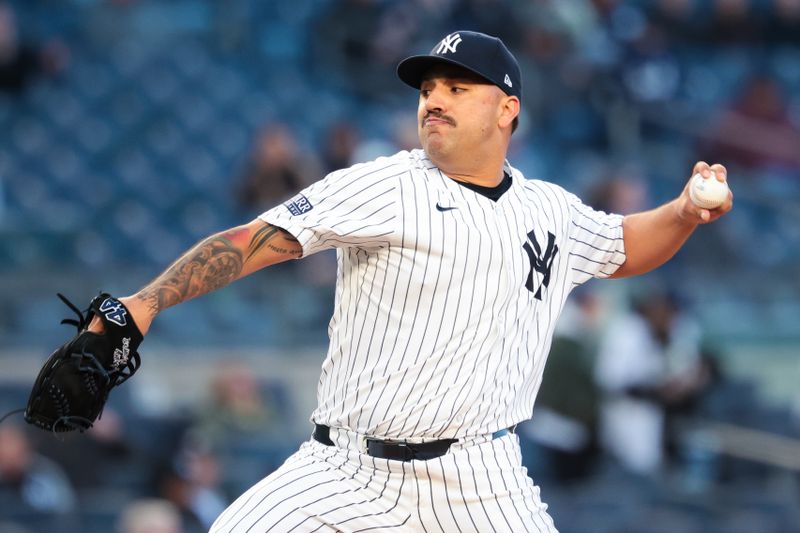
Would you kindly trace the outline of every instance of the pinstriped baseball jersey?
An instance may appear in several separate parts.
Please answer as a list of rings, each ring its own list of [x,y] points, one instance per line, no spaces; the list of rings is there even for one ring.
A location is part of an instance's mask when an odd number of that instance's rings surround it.
[[[486,434],[530,418],[557,318],[571,289],[593,277],[608,277],[625,261],[621,216],[595,211],[555,184],[526,179],[506,162],[505,171],[512,177],[511,187],[496,202],[448,178],[431,163],[422,150],[412,150],[334,172],[285,203],[260,215],[263,220],[291,232],[303,246],[303,256],[334,247],[338,253],[338,273],[334,312],[329,325],[330,343],[318,387],[318,406],[312,415],[313,422],[369,435],[395,439],[444,439]]]

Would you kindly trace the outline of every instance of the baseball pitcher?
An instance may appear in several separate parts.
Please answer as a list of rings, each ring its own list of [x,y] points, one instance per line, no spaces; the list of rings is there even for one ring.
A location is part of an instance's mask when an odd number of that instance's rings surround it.
[[[401,80],[419,91],[417,115],[421,149],[402,152],[331,173],[249,223],[208,237],[178,259],[158,277],[130,297],[101,296],[92,301],[88,316],[78,315],[78,337],[57,351],[41,371],[25,419],[49,430],[86,429],[98,416],[110,388],[126,380],[139,365],[138,345],[160,311],[219,288],[264,267],[335,247],[338,259],[335,308],[329,324],[330,345],[321,369],[311,438],[277,470],[247,491],[216,519],[212,532],[461,531],[557,531],[538,490],[522,465],[515,425],[531,417],[557,318],[572,289],[592,278],[616,278],[647,273],[672,257],[698,225],[714,221],[732,208],[732,195],[713,210],[696,206],[685,188],[674,200],[651,211],[625,216],[597,212],[554,183],[526,178],[505,159],[522,103],[521,73],[516,60],[500,39],[468,30],[447,34],[428,54],[408,57],[396,69]],[[698,162],[690,174],[725,182],[725,167]]]

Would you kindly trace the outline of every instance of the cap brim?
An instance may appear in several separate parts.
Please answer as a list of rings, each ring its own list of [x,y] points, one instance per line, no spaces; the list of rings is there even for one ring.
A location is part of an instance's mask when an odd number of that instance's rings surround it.
[[[476,71],[460,62],[437,56],[425,55],[419,55],[406,58],[398,64],[396,71],[399,78],[408,85],[416,89],[420,88],[423,77],[428,70],[436,65],[446,64],[459,66],[486,79],[484,75]],[[488,78],[487,83],[493,83]]]

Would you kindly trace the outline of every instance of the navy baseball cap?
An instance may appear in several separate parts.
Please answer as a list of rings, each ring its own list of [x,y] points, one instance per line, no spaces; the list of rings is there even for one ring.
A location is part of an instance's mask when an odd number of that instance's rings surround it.
[[[508,95],[517,97],[521,100],[522,90],[520,68],[515,58],[499,38],[472,31],[456,31],[444,37],[431,51],[428,55],[418,55],[409,57],[401,61],[397,67],[397,74],[400,79],[411,87],[419,89],[424,75],[432,66],[439,64],[449,64],[461,66],[484,78],[501,89]]]

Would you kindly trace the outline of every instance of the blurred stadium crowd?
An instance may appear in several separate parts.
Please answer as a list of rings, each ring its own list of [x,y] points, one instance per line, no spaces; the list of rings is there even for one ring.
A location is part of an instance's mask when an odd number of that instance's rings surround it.
[[[557,182],[599,209],[627,214],[666,201],[679,193],[695,160],[724,162],[736,197],[734,211],[721,223],[699,230],[673,262],[639,282],[593,282],[580,290],[564,313],[533,421],[518,428],[527,464],[562,531],[800,532],[799,416],[786,393],[779,404],[764,402],[764,384],[730,371],[730,354],[747,345],[745,369],[761,367],[796,394],[797,362],[776,361],[775,352],[798,356],[800,301],[800,8],[798,0],[178,0],[0,0],[0,408],[23,406],[32,379],[9,378],[20,357],[33,354],[42,359],[67,333],[56,326],[66,310],[53,295],[58,290],[77,302],[101,290],[128,295],[201,237],[250,219],[333,169],[416,146],[416,94],[394,78],[394,66],[404,56],[426,51],[448,31],[471,28],[500,36],[519,57],[524,78],[523,116],[508,158],[528,176]],[[64,442],[5,421],[0,427],[0,531],[152,531],[158,521],[169,531],[202,531],[235,495],[276,467],[307,435],[306,414],[297,404],[297,384],[226,356],[255,347],[282,354],[289,367],[297,350],[312,350],[322,359],[333,294],[335,259],[325,254],[262,273],[159,317],[142,349],[145,367],[166,364],[178,345],[193,355],[179,360],[181,367],[206,365],[212,378],[198,383],[203,400],[183,409],[141,410],[139,393],[157,397],[142,375],[118,391],[95,429]]]

